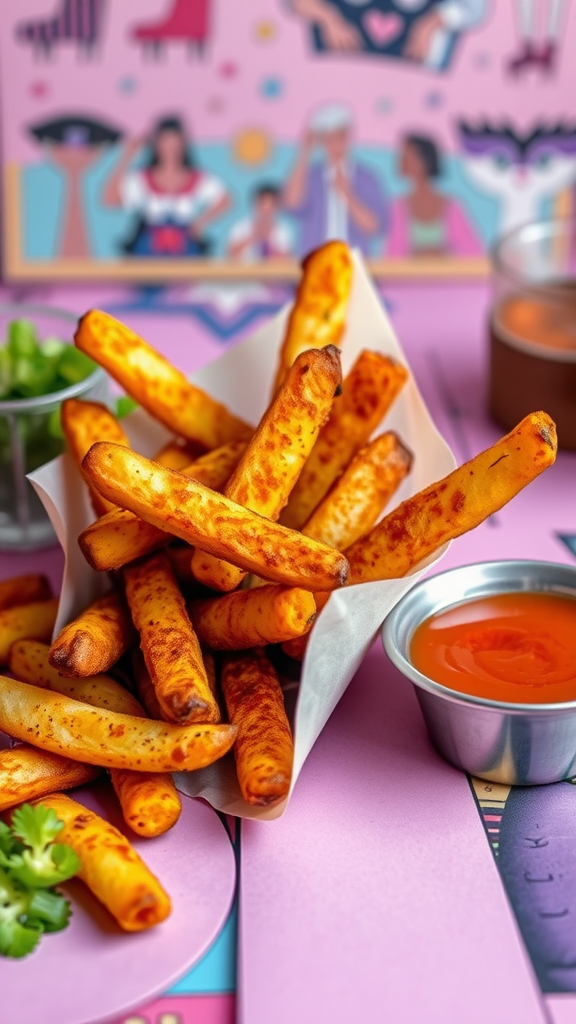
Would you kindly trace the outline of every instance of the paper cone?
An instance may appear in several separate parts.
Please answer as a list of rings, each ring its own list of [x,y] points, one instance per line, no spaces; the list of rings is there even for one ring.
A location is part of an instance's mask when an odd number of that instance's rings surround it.
[[[406,578],[352,586],[333,593],[314,626],[303,665],[294,718],[295,756],[292,789],[314,743],[361,662],[387,614],[443,552]],[[87,495],[87,489],[66,454],[29,476],[49,514],[65,554],[65,570],[56,631],[110,585],[106,575],[96,573],[86,563],[77,544],[77,537],[94,519]],[[289,309],[289,305],[252,336],[192,376],[197,383],[249,422],[254,422],[267,406]],[[411,376],[385,421],[385,428],[395,430],[414,455],[413,467],[396,496],[396,503],[449,473],[455,466],[454,457],[435,427]],[[354,277],[346,332],[342,344],[342,362],[345,375],[363,348],[378,351],[409,365],[358,254],[354,254]],[[204,770],[177,775],[177,785],[187,794],[203,797],[219,810],[245,817],[274,818],[282,813],[288,801],[271,809],[252,808],[240,798],[232,756]],[[134,449],[149,456],[168,438],[165,430],[140,409],[124,421]]]

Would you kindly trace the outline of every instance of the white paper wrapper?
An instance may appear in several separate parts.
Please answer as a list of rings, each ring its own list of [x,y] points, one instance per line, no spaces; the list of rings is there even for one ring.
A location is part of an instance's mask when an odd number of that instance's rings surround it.
[[[407,578],[352,586],[333,593],[314,626],[303,665],[294,721],[295,758],[292,788],[315,741],[360,664],[387,614],[429,567],[432,558]],[[67,455],[40,468],[30,477],[50,516],[65,555],[65,569],[56,632],[109,586],[106,575],[95,573],[86,563],[77,544],[78,534],[94,520],[86,490]],[[289,307],[285,308],[258,332],[194,375],[193,380],[230,407],[232,411],[255,424],[267,404]],[[413,467],[397,496],[398,502],[448,473],[455,467],[454,456],[436,429],[415,384],[411,377],[386,419],[386,428],[395,430],[415,455]],[[362,349],[381,351],[406,364],[406,359],[360,259],[356,254],[347,329],[342,345],[343,370],[346,374]],[[231,756],[202,771],[178,774],[178,787],[188,794],[205,798],[217,809],[245,817],[272,818],[282,813],[288,801],[270,810],[249,807],[240,797]],[[139,409],[125,421],[133,446],[144,455],[151,455],[168,436],[165,430]]]

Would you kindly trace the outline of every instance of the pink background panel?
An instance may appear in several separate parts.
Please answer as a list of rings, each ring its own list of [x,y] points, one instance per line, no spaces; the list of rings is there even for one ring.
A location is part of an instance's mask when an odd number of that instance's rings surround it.
[[[169,45],[162,60],[148,60],[129,38],[134,25],[162,19],[169,9],[168,0],[110,0],[105,15],[101,56],[84,61],[71,45],[58,46],[50,62],[35,59],[30,46],[13,43],[13,26],[22,20],[46,18],[57,5],[46,0],[21,0],[0,6],[0,36],[8,102],[4,102],[5,159],[27,162],[39,160],[38,146],[26,139],[21,126],[59,114],[75,112],[108,117],[133,136],[147,133],[156,114],[177,108],[190,122],[195,136],[208,142],[232,139],[238,131],[253,126],[284,142],[299,138],[311,106],[339,99],[354,107],[359,141],[394,145],[401,131],[425,127],[448,150],[455,148],[454,119],[461,116],[475,120],[485,117],[499,121],[507,115],[518,130],[526,130],[540,117],[556,122],[561,115],[571,116],[570,98],[576,87],[576,72],[569,45],[576,37],[576,14],[573,3],[565,3],[563,39],[565,43],[556,74],[547,78],[533,74],[515,81],[505,74],[505,64],[520,48],[516,4],[510,0],[489,3],[487,20],[459,40],[453,63],[446,73],[439,73],[391,59],[364,55],[316,55],[311,52],[307,29],[285,0],[211,0],[212,36],[203,59],[188,57],[182,44]],[[273,100],[260,94],[261,82],[270,77],[280,79],[283,89]],[[272,34],[265,42],[258,39],[257,30],[263,22],[272,26]],[[433,90],[441,99],[437,104],[423,107],[423,96]],[[128,77],[137,84],[133,91],[121,92],[118,83]],[[30,87],[37,82],[48,83],[46,95],[38,96]],[[232,62],[237,72],[227,78],[221,69]],[[380,101],[388,98],[393,102],[384,111]]]

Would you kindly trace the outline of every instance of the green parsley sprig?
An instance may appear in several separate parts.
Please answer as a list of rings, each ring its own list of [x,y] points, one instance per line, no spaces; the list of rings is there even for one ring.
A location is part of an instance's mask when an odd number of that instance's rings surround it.
[[[33,951],[43,933],[60,931],[67,926],[71,912],[69,902],[53,887],[77,874],[81,866],[79,859],[70,846],[55,841],[63,826],[54,810],[41,805],[24,804],[13,813],[11,827],[0,820],[0,955],[16,958],[22,957]]]

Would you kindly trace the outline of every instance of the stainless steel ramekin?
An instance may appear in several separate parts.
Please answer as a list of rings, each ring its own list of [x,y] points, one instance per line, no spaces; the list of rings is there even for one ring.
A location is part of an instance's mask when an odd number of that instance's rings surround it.
[[[576,775],[576,701],[535,705],[500,702],[462,694],[430,679],[415,668],[410,657],[411,640],[416,629],[426,618],[463,602],[501,593],[524,591],[552,593],[576,598],[576,569],[565,565],[538,561],[500,561],[479,563],[455,568],[423,580],[400,601],[386,619],[381,632],[384,647],[392,662],[413,683],[431,739],[440,754],[457,767],[475,776],[507,785],[527,785],[552,783]]]

